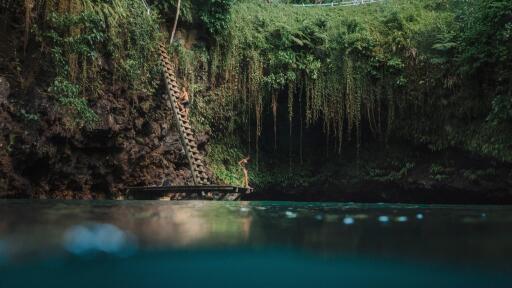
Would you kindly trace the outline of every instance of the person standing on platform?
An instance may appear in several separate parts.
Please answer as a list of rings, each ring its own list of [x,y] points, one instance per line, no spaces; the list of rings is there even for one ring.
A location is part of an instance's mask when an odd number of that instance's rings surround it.
[[[251,188],[249,185],[249,181],[248,170],[246,166],[247,165],[249,160],[250,160],[250,157],[243,158],[245,159],[240,160],[238,164],[239,164],[243,171],[244,176],[243,181],[244,188]]]

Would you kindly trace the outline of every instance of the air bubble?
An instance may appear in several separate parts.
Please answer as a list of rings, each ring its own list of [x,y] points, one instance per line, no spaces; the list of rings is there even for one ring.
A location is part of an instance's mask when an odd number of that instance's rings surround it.
[[[379,216],[378,219],[378,221],[384,223],[389,222],[389,217],[387,216]]]
[[[343,223],[347,225],[352,225],[354,222],[354,218],[350,217],[346,217],[343,219]]]
[[[396,218],[396,221],[399,222],[405,222],[409,219],[408,218],[407,216],[400,216]]]
[[[136,246],[133,237],[112,224],[93,224],[91,225],[77,225],[70,228],[65,232],[64,239],[64,246],[66,250],[73,254],[80,255],[90,254],[98,252],[102,252],[110,254],[123,255],[131,254],[135,249]]]

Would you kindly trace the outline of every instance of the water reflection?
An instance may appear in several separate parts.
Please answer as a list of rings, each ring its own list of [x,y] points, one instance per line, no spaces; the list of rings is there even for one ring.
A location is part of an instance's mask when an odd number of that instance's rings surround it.
[[[6,245],[5,241],[0,240],[0,265],[6,262],[7,262],[7,243]]]
[[[407,205],[383,205],[258,202],[151,202],[52,202],[0,201],[0,261],[7,259],[7,252],[15,258],[20,256],[65,251],[78,255],[101,253],[120,255],[132,253],[136,250],[180,248],[193,249],[200,247],[282,247],[309,251],[327,257],[344,254],[378,257],[406,258],[422,261],[436,261],[479,264],[512,270],[509,259],[512,255],[512,210],[506,207],[427,206]]]
[[[240,211],[244,212],[243,213],[241,221],[241,229],[243,237],[243,238],[246,242],[248,238],[249,240],[251,228],[252,222],[252,215],[248,213],[251,209],[249,207],[249,203],[247,202],[242,202],[241,205]]]

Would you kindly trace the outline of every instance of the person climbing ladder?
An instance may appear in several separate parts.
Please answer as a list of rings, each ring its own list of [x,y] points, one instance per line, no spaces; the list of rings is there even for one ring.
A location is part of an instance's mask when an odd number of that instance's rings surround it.
[[[250,159],[250,157],[243,158],[245,159],[240,160],[238,164],[239,164],[243,171],[244,177],[243,182],[244,188],[251,188],[249,185],[248,169],[246,167],[247,164]]]
[[[190,100],[189,99],[189,95],[185,86],[186,85],[184,85],[181,92],[179,100],[180,108],[180,109],[186,117],[188,117],[189,111]]]

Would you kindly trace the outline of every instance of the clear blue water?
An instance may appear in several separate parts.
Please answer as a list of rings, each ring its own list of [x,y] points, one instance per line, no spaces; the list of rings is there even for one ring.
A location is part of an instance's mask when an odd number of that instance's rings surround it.
[[[512,287],[512,208],[496,206],[438,206],[416,205],[266,202],[214,202],[192,201],[185,202],[131,201],[6,201],[0,201],[0,287],[202,287],[277,287]]]

